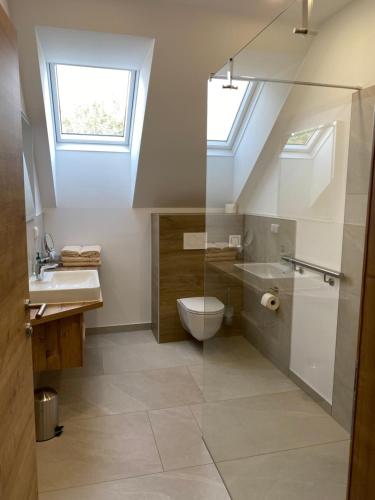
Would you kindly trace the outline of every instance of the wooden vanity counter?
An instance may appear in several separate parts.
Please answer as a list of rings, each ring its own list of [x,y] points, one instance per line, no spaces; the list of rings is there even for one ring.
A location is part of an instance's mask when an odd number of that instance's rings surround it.
[[[30,310],[30,315],[31,325],[34,327],[41,324],[57,320],[86,312],[87,311],[102,307],[103,303],[102,299],[97,301],[77,303],[66,304],[49,304],[46,309],[42,317],[38,319],[34,318],[39,310],[36,308]]]
[[[57,370],[79,367],[83,367],[83,352],[85,335],[84,312],[102,307],[103,303],[102,297],[99,300],[87,302],[81,302],[58,304],[49,304],[41,318],[37,319],[35,317],[38,311],[37,307],[30,309],[30,321],[33,328],[32,346],[33,358],[33,366],[34,372]],[[93,269],[92,267],[88,268],[57,268],[57,270],[66,270]]]

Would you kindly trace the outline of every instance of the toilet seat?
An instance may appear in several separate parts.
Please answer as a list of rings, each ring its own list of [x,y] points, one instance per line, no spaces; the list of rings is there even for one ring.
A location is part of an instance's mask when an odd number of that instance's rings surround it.
[[[189,313],[199,315],[211,315],[221,313],[224,311],[224,304],[215,297],[193,297],[191,298],[187,298],[177,299],[180,303]]]

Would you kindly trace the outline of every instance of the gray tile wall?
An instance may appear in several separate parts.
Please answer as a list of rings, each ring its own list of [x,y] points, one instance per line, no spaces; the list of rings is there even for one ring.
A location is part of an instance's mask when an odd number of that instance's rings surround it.
[[[294,255],[295,251],[296,231],[296,222],[292,220],[284,219],[273,217],[268,217],[252,215],[245,215],[244,232],[245,254],[245,261],[250,262],[280,262],[281,255],[286,254]],[[271,224],[279,224],[279,232],[276,234],[271,232]]]
[[[206,216],[206,228],[208,241],[209,243],[222,242],[229,242],[229,235],[243,235],[244,227],[244,216],[236,214],[212,214],[208,213]]]
[[[291,337],[293,294],[293,280],[284,280],[273,280],[263,287],[259,287],[251,285],[244,285],[243,296],[243,311],[245,327],[245,335],[249,341],[285,373],[289,372]],[[245,215],[244,241],[245,245],[244,256],[245,262],[280,262],[282,254],[294,254],[295,250],[296,230],[296,221],[252,215]],[[277,312],[270,311],[261,306],[260,301],[263,294],[268,291],[268,287],[278,287],[281,306]],[[279,230],[277,234],[271,232],[271,224],[279,224]]]

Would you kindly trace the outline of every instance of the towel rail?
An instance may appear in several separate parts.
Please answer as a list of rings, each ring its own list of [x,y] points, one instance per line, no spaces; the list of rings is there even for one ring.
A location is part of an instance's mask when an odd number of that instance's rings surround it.
[[[288,256],[282,256],[282,260],[289,263],[293,264],[295,270],[304,268],[312,270],[323,274],[323,278],[325,283],[329,284],[331,286],[335,286],[335,279],[340,279],[344,278],[344,274],[342,272],[336,271],[322,267],[318,265],[313,264]]]

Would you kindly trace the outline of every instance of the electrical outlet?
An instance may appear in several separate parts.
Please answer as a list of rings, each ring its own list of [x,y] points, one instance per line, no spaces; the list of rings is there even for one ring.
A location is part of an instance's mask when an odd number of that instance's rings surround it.
[[[241,235],[230,235],[229,238],[229,247],[234,247],[236,248],[241,246],[241,243],[242,239]]]

